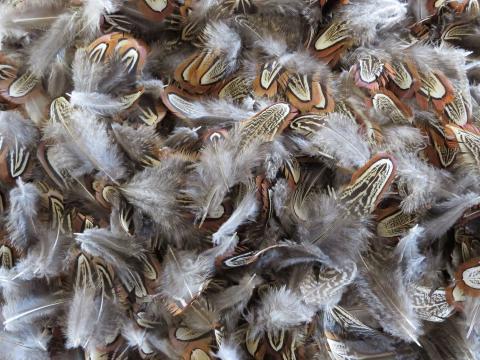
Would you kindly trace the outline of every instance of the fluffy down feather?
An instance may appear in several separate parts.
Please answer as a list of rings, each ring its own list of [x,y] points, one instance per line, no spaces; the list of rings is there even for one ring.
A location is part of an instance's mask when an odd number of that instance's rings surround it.
[[[200,293],[207,284],[214,271],[213,262],[212,258],[207,257],[201,254],[197,254],[193,252],[184,251],[178,252],[170,248],[167,255],[167,259],[164,265],[159,290],[162,295],[168,299],[173,299],[179,301],[183,304],[187,303]]]
[[[22,250],[26,250],[28,246],[35,242],[37,237],[36,228],[36,217],[39,210],[39,199],[40,195],[37,187],[31,183],[25,183],[20,179],[19,179],[15,188],[11,190],[9,196],[10,206],[10,210],[7,216],[7,221],[6,225],[9,238],[13,245]]]
[[[344,7],[340,10],[342,19],[348,19],[350,26],[354,33],[358,35],[357,41],[361,44],[367,44],[375,40],[376,36],[382,32],[388,31],[397,26],[405,17],[407,13],[407,7],[404,2],[397,0],[357,0]]]
[[[67,344],[67,348],[75,348],[80,347],[94,350],[95,348],[108,345],[104,340],[110,341],[114,340],[118,335],[122,325],[123,319],[115,304],[112,304],[110,300],[105,298],[95,296],[95,289],[86,288],[76,289],[68,311],[66,326]]]
[[[59,172],[66,171],[77,178],[90,173],[96,169],[99,173],[114,182],[126,176],[126,170],[123,164],[123,159],[121,154],[107,131],[107,125],[94,115],[89,112],[76,109],[66,123],[52,123],[47,126],[45,130],[45,137],[58,142],[52,148],[50,155],[50,160],[54,168]]]
[[[32,147],[38,136],[38,131],[30,121],[22,117],[20,113],[16,111],[11,111],[7,112],[0,112],[0,133],[3,138],[2,141],[2,146],[8,146],[13,147],[16,141],[19,145],[28,148]]]
[[[410,153],[397,152],[395,156],[397,166],[398,180],[399,186],[403,188],[406,194],[402,200],[402,209],[407,213],[413,213],[428,208],[446,193],[445,185],[451,181],[451,176],[445,171],[433,167],[420,159],[417,155]]]
[[[181,159],[169,158],[153,167],[147,168],[136,174],[126,183],[120,189],[121,193],[129,202],[143,213],[149,216],[154,223],[158,226],[163,236],[178,241],[183,241],[182,236],[188,233],[184,226],[186,220],[183,212],[186,205],[182,194],[185,188],[184,179],[187,174],[187,163]]]
[[[315,310],[311,307],[302,302],[301,297],[285,286],[276,289],[272,288],[268,289],[265,294],[261,297],[261,303],[249,321],[255,327],[252,335],[258,332],[280,330],[298,326],[309,322],[315,314]]]
[[[340,114],[334,113],[329,116],[325,126],[324,126],[316,133],[310,141],[325,153],[334,158],[340,167],[351,168],[360,167],[367,162],[370,157],[370,153],[367,141],[361,134],[359,126],[350,119]]]

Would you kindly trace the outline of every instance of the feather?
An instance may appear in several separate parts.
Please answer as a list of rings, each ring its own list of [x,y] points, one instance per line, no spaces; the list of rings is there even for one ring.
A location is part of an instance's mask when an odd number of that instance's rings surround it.
[[[429,357],[436,358],[460,358],[468,360],[472,360],[476,359],[476,350],[469,341],[464,336],[464,332],[462,328],[461,320],[456,318],[452,319],[452,318],[441,324],[426,335],[422,340],[422,345]]]
[[[3,139],[2,141],[4,146],[14,147],[16,141],[21,146],[29,149],[38,138],[38,131],[32,123],[26,119],[17,111],[9,111],[7,112],[0,112],[0,135]]]
[[[93,349],[108,345],[108,342],[113,342],[117,337],[124,320],[117,306],[108,299],[95,297],[95,289],[86,288],[76,289],[72,300],[69,306],[65,331],[67,339],[66,348],[73,348],[81,347],[85,349]]]
[[[465,63],[469,52],[459,48],[447,47],[433,47],[419,44],[410,48],[409,52],[414,59],[416,64],[419,66],[421,71],[425,72],[434,69],[443,73],[451,81],[458,81],[460,89],[468,84]]]
[[[420,252],[419,243],[424,235],[424,231],[422,227],[416,225],[409,230],[408,234],[401,238],[395,249],[394,254],[395,257],[399,263],[403,263],[404,275],[404,280],[407,284],[420,279],[426,269],[426,257]]]
[[[321,266],[317,275],[313,268],[309,271],[306,272],[306,274],[300,282],[299,286],[299,290],[303,297],[303,301],[310,306],[314,306],[319,309],[325,308],[329,308],[339,303],[343,294],[347,291],[347,287],[353,282],[357,275],[357,267],[353,261],[335,269]]]
[[[228,342],[229,341],[223,341],[219,347],[218,351],[215,353],[215,357],[221,360],[240,360],[245,359],[243,352],[242,352],[236,344]]]
[[[228,100],[224,99],[206,99],[203,101],[198,101],[190,96],[185,96],[176,89],[168,87],[163,94],[163,99],[166,106],[179,117],[194,121],[210,117],[215,118],[228,119],[228,122],[237,122],[253,116],[255,113],[247,104],[235,104]]]
[[[234,235],[239,226],[243,224],[248,221],[252,221],[257,213],[258,209],[258,205],[257,200],[254,193],[250,192],[251,193],[247,193],[239,203],[237,207],[230,217],[212,236],[213,243],[216,245],[222,244],[226,239]]]
[[[183,198],[184,185],[183,180],[187,173],[186,164],[184,161],[174,158],[168,158],[154,166],[146,169],[136,174],[126,183],[120,187],[120,191],[127,201],[143,213],[149,216],[152,220],[159,228],[161,232],[166,238],[175,239],[182,242],[185,235],[190,233],[189,229],[185,227],[186,220],[182,215],[184,207]]]
[[[51,358],[47,350],[48,343],[52,336],[47,336],[43,333],[42,335],[42,330],[32,326],[27,329],[15,332],[4,331],[0,332],[0,346],[9,349],[2,354],[2,358],[8,360],[26,359],[24,358],[35,360],[47,360]]]
[[[43,76],[54,59],[61,51],[70,47],[73,43],[77,34],[77,25],[75,20],[76,14],[74,13],[67,13],[59,16],[54,22],[47,32],[36,42],[33,45],[29,50],[30,54],[29,55],[28,61],[30,69],[35,76],[39,77]]]
[[[238,284],[229,287],[215,296],[213,300],[214,308],[219,312],[236,312],[241,313],[245,308],[252,295],[255,288],[261,284],[262,280],[254,274],[253,275],[247,274],[240,279]]]
[[[348,20],[349,26],[358,37],[356,41],[362,44],[367,44],[375,40],[379,33],[389,31],[405,18],[407,11],[407,7],[404,2],[396,0],[376,0],[372,1],[362,0],[357,0],[339,9],[341,19]]]
[[[11,3],[2,3],[0,7],[0,25],[0,44],[11,38],[19,40],[33,30],[43,29],[51,24],[62,11],[61,3],[57,1],[43,1],[36,3],[20,4],[20,6],[15,6]]]
[[[235,29],[224,22],[219,21],[217,22],[209,22],[205,28],[202,35],[204,39],[204,47],[210,51],[217,52],[222,56],[222,62],[223,60],[230,69],[224,72],[229,75],[236,66],[236,61],[242,45],[241,39],[239,35],[235,30]]]
[[[161,147],[161,141],[154,128],[150,126],[141,126],[136,129],[126,125],[112,124],[112,128],[115,138],[124,151],[126,152],[129,158],[141,164],[145,162],[145,158],[153,155],[156,149]]]
[[[454,195],[444,201],[436,203],[432,208],[430,212],[430,215],[426,221],[422,223],[422,227],[425,229],[425,233],[429,238],[436,239],[446,233],[464,213],[468,209],[479,204],[480,202],[480,197],[477,193],[467,192],[460,195]]]
[[[99,35],[100,31],[100,27],[102,22],[102,18],[104,15],[117,12],[123,4],[123,0],[85,0],[83,4],[80,15],[81,19],[80,22],[82,26],[80,30],[87,39],[92,38]]]
[[[324,83],[330,85],[330,81],[331,73],[327,66],[314,57],[313,58],[309,52],[303,50],[293,51],[290,50],[287,43],[277,37],[266,35],[263,39],[257,40],[254,44],[265,54],[264,56],[268,59],[273,58],[284,68],[293,73],[298,73],[310,76],[314,76],[319,79]]]
[[[251,333],[252,336],[264,331],[279,331],[304,324],[309,322],[315,314],[315,310],[303,302],[301,297],[285,286],[278,288],[269,288],[261,298],[261,303],[249,320],[254,329]]]
[[[65,264],[65,260],[68,250],[72,243],[71,239],[62,234],[59,227],[58,231],[45,231],[38,234],[38,242],[29,248],[27,256],[21,259],[15,266],[15,270],[18,274],[15,276],[25,280],[30,280],[34,278],[40,278],[44,277],[51,278],[59,275],[64,270]]]
[[[88,93],[86,92],[72,91],[70,98],[70,102],[72,106],[76,106],[91,112],[97,115],[113,115],[124,110],[124,104],[118,99],[112,98],[111,96],[101,93],[94,92]]]
[[[347,168],[359,167],[365,164],[370,157],[370,151],[366,139],[361,135],[359,127],[350,119],[340,114],[334,113],[329,116],[326,123],[312,138],[312,142],[326,153],[337,161],[339,166]]]
[[[122,333],[123,337],[127,340],[130,347],[136,347],[142,352],[146,354],[154,352],[148,340],[147,330],[140,328],[131,322],[127,322],[122,328]]]
[[[134,72],[129,72],[125,71],[125,65],[118,54],[109,59],[108,63],[96,62],[91,61],[89,53],[86,49],[79,49],[75,52],[75,56],[72,65],[72,77],[74,89],[80,93],[100,93],[110,97],[114,96],[118,96],[131,93],[132,88],[135,88],[136,76]]]
[[[168,256],[163,266],[159,291],[168,301],[177,301],[183,308],[194,299],[205,288],[214,272],[213,259],[193,252],[185,251],[174,251],[170,247],[167,256]]]
[[[263,151],[257,146],[250,146],[242,152],[239,151],[241,139],[238,133],[233,133],[231,137],[209,143],[201,152],[200,157],[200,161],[194,165],[194,172],[190,181],[191,187],[187,192],[192,199],[195,206],[194,210],[200,218],[205,217],[211,209],[217,209],[220,205],[227,193],[234,185],[239,184],[249,185],[253,177],[252,170],[261,163],[263,156]]]
[[[113,267],[116,275],[128,293],[134,294],[137,298],[145,298],[148,294],[144,279],[142,276],[144,268],[144,260],[146,253],[145,246],[147,245],[140,239],[136,239],[129,236],[124,232],[118,233],[114,233],[106,229],[88,229],[82,233],[76,234],[75,238],[80,244],[83,251],[93,256],[101,257],[107,263]]]
[[[427,142],[427,138],[423,135],[419,129],[414,127],[401,125],[399,126],[395,126],[383,127],[382,130],[384,139],[384,143],[379,146],[382,151],[396,154],[398,152],[415,152],[424,148]]]
[[[402,210],[406,213],[413,213],[427,208],[437,201],[441,197],[445,195],[445,185],[451,181],[451,176],[445,171],[435,168],[423,161],[414,154],[410,153],[399,152],[395,154],[396,160],[399,186],[403,188],[406,194],[401,203]]]
[[[37,232],[36,228],[40,225],[35,221],[39,208],[39,201],[40,195],[36,186],[31,183],[24,183],[20,178],[17,182],[17,186],[11,190],[9,195],[10,207],[7,217],[7,222],[6,226],[9,238],[13,245],[19,249],[24,250],[37,240]]]
[[[106,229],[88,229],[81,233],[75,234],[75,240],[79,242],[83,251],[92,255],[100,257],[109,263],[121,269],[124,267],[126,272],[132,265],[132,259],[138,258],[145,252],[144,247],[141,241],[134,241],[134,239],[122,234],[115,234]]]
[[[57,98],[61,96],[66,93],[71,86],[71,71],[70,64],[67,63],[66,55],[66,51],[60,51],[52,62],[50,69],[50,73],[48,76],[48,84],[47,88],[48,94],[51,98]]]
[[[303,8],[304,4],[302,1],[295,0],[291,1],[287,0],[254,0],[254,5],[260,9],[258,10],[265,14],[274,13],[278,13],[287,15],[290,14],[295,14],[299,12]]]
[[[296,238],[302,241],[320,246],[321,250],[334,262],[327,264],[333,267],[351,260],[355,261],[358,256],[357,252],[366,249],[367,241],[371,235],[369,228],[369,219],[350,215],[346,211],[337,198],[322,193],[315,196],[311,196],[305,203],[305,209],[301,211],[308,221],[298,227]],[[345,239],[345,242],[338,243],[338,237]]]
[[[475,337],[478,337],[480,321],[480,304],[477,299],[473,298],[467,297],[465,304],[464,311],[466,315],[466,331],[467,329],[466,338],[475,339]]]
[[[88,112],[80,110],[74,110],[71,117],[60,123],[53,123],[48,125],[45,129],[45,138],[56,140],[57,144],[53,146],[49,153],[49,159],[55,169],[59,172],[65,170],[69,172],[75,177],[80,177],[91,172],[96,169],[103,175],[115,182],[126,175],[126,170],[123,164],[123,159],[116,145],[114,144],[107,131],[106,125],[102,122],[94,115]]]
[[[416,315],[413,310],[411,299],[407,296],[398,296],[398,293],[406,294],[406,289],[400,272],[396,268],[387,267],[387,264],[375,265],[373,261],[364,255],[360,255],[360,263],[359,267],[363,274],[365,283],[358,282],[360,294],[367,303],[372,316],[376,318],[382,326],[385,331],[408,342],[414,342],[419,344],[419,337],[422,333],[421,325]]]
[[[271,143],[271,149],[267,152],[264,166],[266,171],[266,176],[268,180],[273,180],[277,175],[281,167],[288,163],[290,159],[290,154],[281,141],[276,140]]]
[[[37,296],[33,296],[23,299],[9,299],[2,308],[2,313],[4,318],[3,325],[7,331],[16,331],[21,330],[23,326],[30,324],[43,317],[51,316],[62,308],[67,301],[61,292]]]

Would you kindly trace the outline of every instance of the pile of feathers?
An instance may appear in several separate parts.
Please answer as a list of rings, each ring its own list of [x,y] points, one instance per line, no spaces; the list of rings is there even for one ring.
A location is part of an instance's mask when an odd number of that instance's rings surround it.
[[[0,9],[0,359],[173,360],[480,359],[480,0],[1,0]]]

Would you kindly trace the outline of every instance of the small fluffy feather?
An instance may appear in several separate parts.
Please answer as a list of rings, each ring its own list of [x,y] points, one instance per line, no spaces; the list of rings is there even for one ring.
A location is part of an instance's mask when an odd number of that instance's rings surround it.
[[[214,306],[215,309],[220,312],[225,311],[235,311],[242,312],[250,299],[254,290],[263,281],[259,277],[255,275],[246,274],[240,279],[239,283],[224,290],[215,296],[213,300]]]
[[[124,1],[125,0],[87,0],[83,1],[83,5],[80,13],[82,26],[81,31],[86,37],[91,39],[99,35],[100,31],[100,27],[102,22],[102,16],[108,14],[117,12],[121,7]]]
[[[57,145],[53,145],[50,155],[50,160],[55,169],[59,172],[63,170],[70,172],[72,176],[77,177],[84,175],[96,170],[113,181],[121,179],[126,176],[126,170],[123,164],[123,158],[117,147],[108,133],[106,124],[103,122],[92,113],[78,109],[73,111],[72,115],[66,123],[51,123],[45,129],[45,138],[57,140]]]
[[[352,215],[347,212],[336,197],[326,194],[321,193],[310,196],[306,202],[302,211],[306,220],[298,228],[295,238],[305,243],[319,246],[324,253],[333,261],[329,266],[336,267],[340,264],[350,261],[355,261],[358,257],[358,253],[365,250],[371,234],[369,227],[369,219]],[[346,240],[339,243],[338,238]]]
[[[122,110],[123,106],[120,100],[113,98],[106,94],[94,92],[88,92],[72,91],[70,98],[70,103],[74,106],[84,109],[93,113],[97,115],[112,115],[116,114]]]
[[[155,147],[160,147],[161,141],[154,128],[150,126],[142,126],[135,128],[126,125],[112,124],[112,128],[115,138],[121,147],[127,154],[129,158],[140,163],[145,156],[150,154]]]
[[[98,256],[115,266],[120,268],[124,266],[126,271],[131,265],[127,264],[133,259],[140,256],[144,252],[144,248],[142,242],[131,238],[126,235],[120,234],[115,234],[106,229],[88,229],[83,232],[75,235],[75,239],[80,243],[82,250],[94,256]]]
[[[7,215],[7,219],[6,228],[9,235],[9,239],[14,246],[22,250],[26,250],[28,246],[35,242],[37,236],[36,231],[36,217],[39,210],[39,202],[40,194],[38,189],[33,183],[24,183],[20,178],[17,182],[17,186],[11,190],[9,195],[10,209]]]
[[[219,347],[218,351],[213,355],[220,360],[241,360],[245,359],[244,355],[236,344],[228,342],[229,341],[222,341],[221,345]]]
[[[385,263],[381,263],[361,254],[361,267],[363,274],[363,280],[358,281],[357,286],[364,301],[368,304],[371,315],[377,319],[385,331],[407,342],[414,342],[419,344],[419,337],[423,332],[421,324],[413,309],[411,300],[408,295],[401,272],[397,269]],[[397,296],[400,292],[404,296]]]
[[[38,139],[38,132],[33,123],[26,119],[17,111],[11,111],[7,112],[0,112],[0,134],[3,138],[3,146],[7,145],[13,148],[15,145],[15,141],[21,146],[29,148],[33,145],[34,141]]]
[[[253,0],[254,5],[259,8],[259,11],[265,14],[278,13],[287,15],[294,14],[303,9],[305,5],[303,1],[299,0]]]
[[[184,220],[181,215],[183,208],[181,199],[184,186],[184,179],[186,175],[186,163],[182,160],[174,158],[168,158],[161,162],[157,165],[136,173],[131,179],[120,188],[121,193],[127,200],[131,204],[150,217],[152,221],[156,224],[163,235],[168,238],[174,238],[182,242],[184,224]]]
[[[168,256],[163,266],[159,290],[162,295],[166,298],[188,303],[193,297],[197,295],[213,274],[214,268],[213,259],[194,252],[184,251],[174,251],[171,247],[168,251]]]
[[[239,54],[242,44],[241,38],[234,28],[233,28],[226,23],[221,21],[208,23],[204,31],[205,42],[204,46],[209,49],[215,52],[219,52],[223,59],[231,69],[235,67],[238,54]]]
[[[362,44],[370,43],[375,39],[378,33],[387,31],[398,25],[399,22],[403,21],[407,13],[407,6],[404,2],[397,0],[356,0],[340,9],[341,18],[347,20],[352,32],[357,35],[356,41]]]
[[[445,201],[440,202],[434,205],[430,211],[431,217],[425,221],[422,225],[425,229],[427,236],[434,239],[438,238],[447,232],[463,214],[467,210],[472,207],[480,204],[480,196],[476,193],[469,192],[459,195],[454,195]]]
[[[236,122],[248,119],[257,113],[247,106],[242,104],[235,104],[230,101],[222,99],[211,100],[207,99],[203,101],[192,101],[190,104],[188,113],[184,114],[187,118],[194,121],[199,119],[211,117],[218,118],[224,118]]]
[[[435,203],[437,199],[444,195],[445,191],[445,185],[451,181],[451,177],[446,171],[435,168],[419,158],[416,154],[401,152],[396,152],[395,157],[397,167],[398,181],[399,185],[405,189],[407,193],[402,200],[401,206],[404,212],[408,213],[412,213],[423,210]]]
[[[193,200],[195,208],[194,209],[200,219],[211,209],[216,209],[220,205],[227,193],[234,185],[239,184],[250,185],[252,178],[252,170],[261,163],[263,156],[263,151],[258,147],[258,143],[248,147],[244,150],[240,152],[239,150],[241,138],[238,133],[234,132],[229,138],[223,139],[209,144],[202,150],[199,162],[194,165],[194,172],[191,176],[190,183],[192,187],[186,191]]]
[[[74,86],[74,90],[83,93],[101,93],[107,96],[116,97],[130,92],[135,88],[136,82],[135,74],[126,72],[124,64],[119,56],[115,56],[107,63],[95,63],[90,60],[87,49],[81,48],[76,51],[72,64],[72,78]]]
[[[246,222],[254,219],[258,211],[258,205],[255,193],[251,192],[246,194],[240,202],[235,210],[227,221],[223,223],[221,227],[212,235],[213,244],[217,245],[221,244],[225,239],[235,235],[235,233],[238,227]]]
[[[53,278],[64,270],[65,260],[69,248],[72,244],[72,239],[66,236],[59,230],[43,231],[39,233],[37,243],[30,247],[28,254],[16,264],[15,269],[17,273],[16,277],[26,280],[30,280],[36,278]]]
[[[93,350],[98,347],[105,346],[104,339],[111,339],[116,337],[119,332],[123,322],[123,318],[115,305],[108,299],[95,296],[95,289],[81,288],[76,290],[68,310],[66,325],[67,348],[75,348],[80,347]]]
[[[423,135],[419,129],[411,126],[390,126],[383,129],[384,144],[382,144],[382,150],[385,151],[396,154],[399,151],[410,152],[414,152],[424,148],[427,142],[427,138]]]
[[[265,294],[261,297],[261,302],[250,320],[250,324],[254,326],[255,331],[251,334],[267,331],[277,331],[287,329],[307,323],[312,319],[315,314],[315,310],[311,307],[302,302],[301,297],[285,286],[276,289],[272,288],[268,289]]]
[[[122,328],[122,334],[128,342],[129,346],[136,347],[144,353],[149,353],[153,351],[147,339],[147,333],[146,329],[141,328],[137,326],[131,322],[127,322]]]
[[[3,325],[7,331],[21,331],[26,325],[35,323],[35,321],[45,317],[53,316],[58,310],[58,308],[63,306],[67,300],[63,297],[61,293],[55,293],[53,294],[44,294],[37,296],[33,295],[26,298],[8,299],[2,309],[2,314],[4,318]]]
[[[366,140],[361,134],[359,126],[350,119],[343,115],[337,113],[333,113],[328,116],[326,125],[313,135],[311,142],[313,143],[336,160],[339,166],[347,168],[353,168],[360,167],[367,162],[370,157],[370,151]]]
[[[424,229],[418,225],[416,225],[409,230],[408,234],[401,238],[396,247],[394,254],[398,262],[403,264],[404,278],[407,284],[413,281],[419,280],[425,270],[426,260],[425,256],[420,251],[419,245],[424,235]]]
[[[23,331],[16,332],[0,331],[0,346],[9,350],[3,352],[2,357],[6,360],[31,359],[32,360],[49,360],[51,357],[47,350],[48,343],[52,338],[41,333],[43,329],[37,329],[37,326]]]
[[[48,30],[30,49],[29,63],[30,69],[36,76],[40,77],[44,75],[48,67],[60,51],[72,45],[77,34],[76,13],[67,13],[59,16]]]

